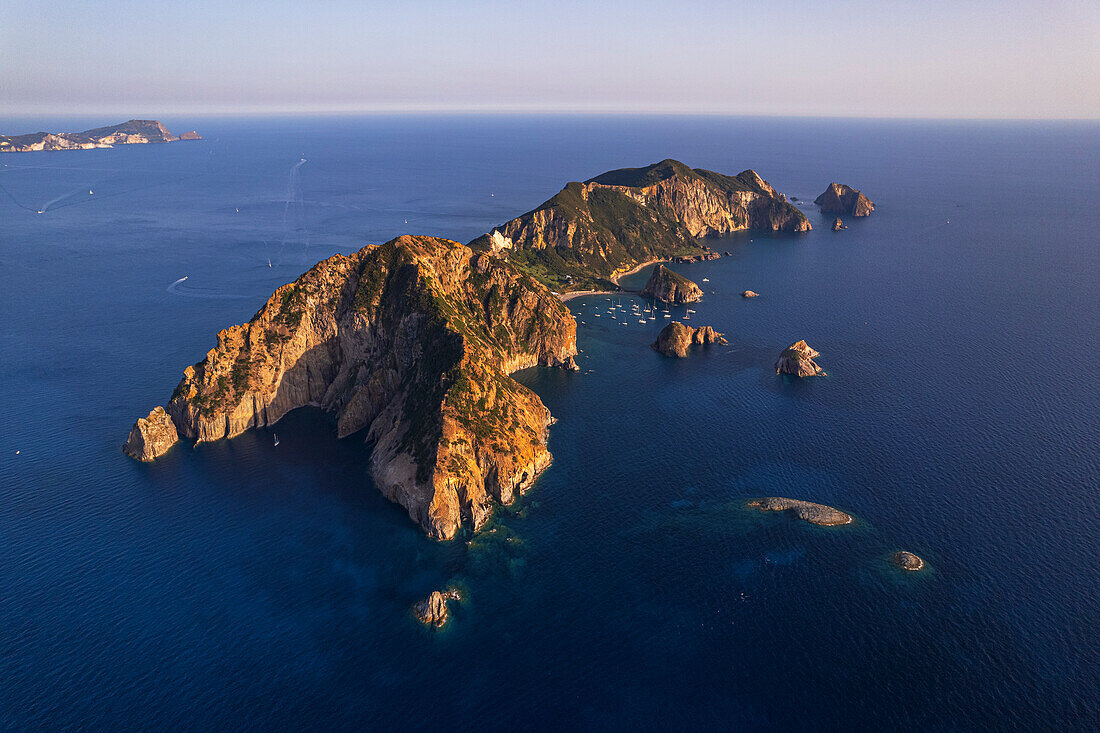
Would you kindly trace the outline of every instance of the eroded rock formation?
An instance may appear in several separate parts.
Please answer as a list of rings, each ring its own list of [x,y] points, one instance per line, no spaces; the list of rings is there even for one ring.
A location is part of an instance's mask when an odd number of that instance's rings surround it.
[[[803,339],[792,344],[781,353],[775,365],[777,374],[789,374],[800,377],[825,376],[826,372],[819,367],[813,360],[821,354],[810,347]]]
[[[417,620],[426,625],[435,628],[441,628],[446,624],[449,618],[449,601],[462,601],[461,593],[456,588],[449,588],[443,591],[433,591],[428,597],[417,602],[413,607],[413,613]]]
[[[652,298],[671,304],[683,304],[698,301],[703,296],[703,292],[695,283],[661,264],[656,264],[645,286],[640,292],[641,297]]]
[[[163,407],[157,406],[144,418],[140,418],[134,423],[123,449],[126,455],[144,462],[150,462],[167,452],[178,440],[177,428]]]
[[[702,345],[715,343],[724,344],[728,343],[724,336],[709,326],[694,328],[677,321],[673,321],[660,332],[656,341],[651,345],[653,349],[667,356],[686,357],[691,345]]]
[[[874,203],[859,191],[847,185],[834,182],[820,195],[813,202],[820,207],[822,213],[851,215],[857,217],[866,217],[874,210]]]
[[[810,502],[780,497],[766,497],[747,502],[749,507],[769,512],[777,511],[789,513],[801,520],[822,526],[832,526],[846,524],[853,521],[852,517],[846,513],[835,508]]]
[[[741,293],[743,298],[754,298],[759,297],[759,294],[751,290],[746,290]]]
[[[294,408],[313,404],[336,414],[340,437],[363,431],[372,448],[371,476],[386,497],[402,505],[432,538],[450,539],[465,529],[476,530],[487,520],[496,503],[511,503],[552,460],[545,444],[551,414],[536,395],[507,376],[513,371],[535,365],[558,366],[576,354],[576,323],[560,300],[509,262],[445,239],[403,236],[386,244],[323,260],[291,284],[280,287],[249,323],[219,331],[216,345],[201,362],[187,368],[166,409],[180,435],[201,442],[233,437],[250,428],[273,424]]]

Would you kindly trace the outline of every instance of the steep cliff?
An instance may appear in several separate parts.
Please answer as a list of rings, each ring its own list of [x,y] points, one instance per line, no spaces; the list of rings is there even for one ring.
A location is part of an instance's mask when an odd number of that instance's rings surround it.
[[[201,139],[197,132],[191,131],[178,138],[171,133],[161,122],[154,120],[138,120],[134,119],[116,125],[69,133],[55,133],[41,132],[12,136],[0,136],[0,152],[26,152],[46,150],[57,150],[103,148],[109,148],[116,144],[135,144],[172,142],[180,139],[193,140]]]
[[[732,177],[701,169],[692,169],[679,161],[667,160],[646,167],[611,171],[582,183],[574,182],[539,207],[504,224],[470,243],[480,249],[507,251],[512,260],[551,287],[562,290],[608,287],[613,276],[643,261],[704,252],[697,238],[749,229],[798,232],[811,229],[806,217],[751,169]]]
[[[164,409],[158,406],[144,418],[139,418],[133,426],[126,442],[123,447],[124,454],[144,462],[151,462],[165,453],[178,441],[178,434],[173,422]]]
[[[649,279],[640,293],[641,297],[653,298],[671,304],[683,304],[697,301],[702,298],[703,292],[695,283],[659,263],[653,270]]]
[[[813,202],[820,207],[822,213],[851,215],[857,217],[866,217],[874,210],[874,203],[859,191],[847,185],[834,182],[820,195]],[[838,230],[834,221],[834,231]]]
[[[506,261],[444,239],[404,236],[383,245],[323,260],[292,283],[279,288],[249,323],[220,331],[216,345],[201,362],[187,368],[166,409],[181,436],[202,442],[232,437],[252,427],[272,424],[297,406],[317,405],[336,414],[340,437],[366,430],[366,441],[372,444],[371,475],[382,494],[403,506],[431,537],[450,539],[464,529],[478,529],[488,518],[495,503],[511,503],[551,461],[545,442],[551,415],[536,395],[507,376],[515,370],[537,364],[560,365],[576,353],[576,324],[566,307],[537,282]]]

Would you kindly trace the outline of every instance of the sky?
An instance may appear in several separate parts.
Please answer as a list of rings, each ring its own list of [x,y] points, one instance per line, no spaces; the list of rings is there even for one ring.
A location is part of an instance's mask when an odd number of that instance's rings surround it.
[[[656,113],[947,118],[1100,118],[1100,0],[1001,1],[879,0],[634,1],[360,0],[269,0],[265,2],[74,0],[67,2],[0,0],[0,109],[5,114],[112,114],[124,117],[156,117],[171,113],[214,114],[434,111]]]

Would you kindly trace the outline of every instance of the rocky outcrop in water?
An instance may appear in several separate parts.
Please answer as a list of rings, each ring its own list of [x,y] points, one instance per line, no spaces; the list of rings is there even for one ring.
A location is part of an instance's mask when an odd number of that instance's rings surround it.
[[[833,224],[831,228],[833,232],[844,230],[842,229],[847,229],[847,226],[843,224],[842,220],[839,217],[835,219]]]
[[[891,557],[892,562],[900,568],[907,571],[918,571],[923,569],[925,564],[923,559],[913,553],[905,551],[900,551],[893,554]]]
[[[746,290],[741,293],[743,298],[754,298],[759,297],[759,294],[751,290]]]
[[[789,374],[800,377],[825,376],[826,372],[819,367],[813,360],[821,354],[810,347],[803,339],[787,347],[780,355],[775,365],[776,374]]]
[[[123,449],[124,454],[141,461],[149,462],[168,452],[178,440],[177,430],[173,422],[163,407],[157,406],[144,418],[140,418],[134,423]]]
[[[822,213],[843,214],[858,217],[868,216],[874,209],[874,203],[859,191],[844,184],[831,183],[827,189],[815,199],[814,203],[820,207]]]
[[[508,257],[555,290],[610,289],[613,277],[643,262],[677,257],[718,256],[701,245],[697,238],[750,229],[795,232],[808,231],[811,227],[805,216],[753,170],[730,176],[691,167],[671,159],[645,167],[610,171],[583,183],[573,182],[541,206],[498,227],[473,242],[475,249],[506,251]]]
[[[33,151],[102,148],[109,148],[116,144],[136,144],[172,142],[178,140],[196,140],[201,139],[197,132],[191,131],[177,138],[161,123],[155,120],[138,120],[134,119],[117,125],[70,133],[56,133],[40,132],[11,136],[0,135],[0,152],[29,152]]]
[[[667,356],[686,357],[691,345],[722,344],[728,343],[724,336],[709,326],[694,328],[677,321],[673,321],[660,332],[656,341],[651,345],[653,349]]]
[[[433,628],[442,628],[447,622],[449,618],[449,601],[461,601],[462,597],[459,591],[453,587],[443,591],[433,591],[428,597],[417,602],[413,607],[413,613],[417,620],[426,625]]]
[[[404,236],[380,246],[368,246],[350,256],[338,255],[320,262],[293,283],[279,288],[249,323],[220,331],[215,346],[201,362],[187,368],[166,409],[180,435],[201,442],[233,437],[253,427],[273,424],[292,409],[312,404],[335,414],[340,437],[363,432],[371,450],[371,477],[384,496],[402,505],[432,538],[447,539],[482,526],[497,503],[511,503],[552,460],[545,443],[551,414],[535,394],[507,375],[533,365],[558,366],[576,353],[576,324],[567,308],[549,291],[507,261],[444,239]]]
[[[781,497],[767,497],[747,502],[749,507],[768,512],[787,512],[801,520],[820,526],[833,526],[846,524],[853,521],[852,517],[846,513],[829,506],[798,500]]]
[[[645,286],[640,292],[641,297],[652,298],[671,304],[683,304],[698,301],[703,296],[703,291],[693,282],[669,269],[662,264],[658,264],[654,268]]]

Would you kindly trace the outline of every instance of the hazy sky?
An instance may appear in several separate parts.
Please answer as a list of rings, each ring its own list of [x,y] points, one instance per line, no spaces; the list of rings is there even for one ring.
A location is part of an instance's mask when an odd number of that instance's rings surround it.
[[[761,0],[754,2],[491,1],[395,0],[391,2],[306,0],[257,2],[78,0],[67,2],[0,0],[0,106],[6,114],[112,113],[116,116],[159,116],[167,113],[395,110],[523,110],[946,117],[1100,118],[1100,0],[1017,1]]]

